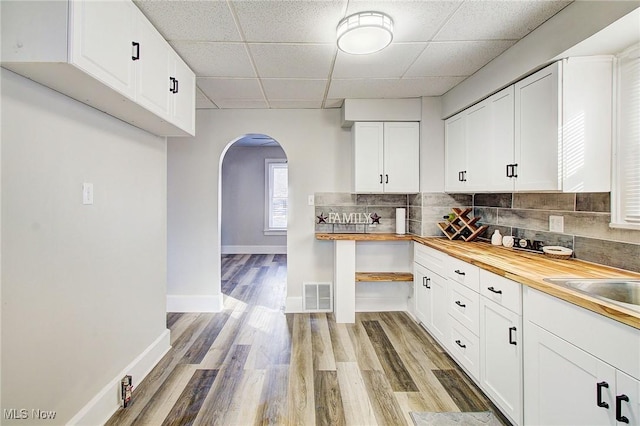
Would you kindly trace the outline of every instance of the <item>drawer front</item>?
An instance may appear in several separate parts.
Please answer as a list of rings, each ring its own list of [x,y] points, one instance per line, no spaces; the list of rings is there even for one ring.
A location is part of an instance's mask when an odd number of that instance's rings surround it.
[[[418,243],[414,241],[414,262],[419,264],[442,276],[446,276],[446,259],[449,257],[445,253]]]
[[[450,336],[448,346],[453,356],[466,370],[474,379],[479,380],[479,338],[471,333],[468,329],[454,319],[450,320]]]
[[[477,336],[479,335],[479,294],[458,283],[451,283],[449,294],[449,304],[448,308],[449,314]]]
[[[463,261],[448,256],[447,263],[447,276],[460,283],[477,292],[479,292],[479,268]]]
[[[519,315],[522,313],[522,284],[513,281],[484,270],[480,270],[480,294],[485,297],[506,308]]]

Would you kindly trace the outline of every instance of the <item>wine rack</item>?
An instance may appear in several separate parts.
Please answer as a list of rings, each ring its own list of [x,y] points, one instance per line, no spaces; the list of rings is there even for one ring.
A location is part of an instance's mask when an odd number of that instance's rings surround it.
[[[487,229],[488,225],[477,226],[476,223],[482,218],[478,217],[469,218],[468,215],[472,210],[472,208],[467,208],[463,209],[457,208],[451,208],[454,216],[453,219],[443,222],[436,223],[442,231],[450,240],[459,239],[466,241],[473,241]]]

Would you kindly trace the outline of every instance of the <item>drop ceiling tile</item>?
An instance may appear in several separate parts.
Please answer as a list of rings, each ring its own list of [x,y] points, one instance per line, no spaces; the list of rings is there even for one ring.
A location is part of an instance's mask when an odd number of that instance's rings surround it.
[[[235,24],[232,14],[227,3],[223,1],[180,1],[158,0],[134,0],[135,3],[144,14],[167,40],[214,41],[241,41],[240,35]]]
[[[199,88],[196,88],[196,109],[216,109],[217,107],[210,99],[205,96]]]
[[[436,36],[433,40],[477,40],[520,39],[526,35],[570,3],[572,1],[511,1],[467,1],[462,5]]]
[[[325,1],[233,1],[231,6],[235,8],[239,23],[244,33],[246,42],[306,42],[315,43],[322,42],[331,43],[335,42],[336,27],[346,8],[346,0],[327,0]]]
[[[394,42],[418,42],[430,41],[439,29],[461,4],[463,0],[430,1],[349,1],[347,15],[364,11],[379,11],[387,14],[394,20]]]
[[[250,44],[249,48],[260,77],[275,78],[327,78],[337,49],[336,44],[271,44]]]
[[[333,73],[333,78],[362,78],[366,77],[389,78],[398,78],[402,77],[409,67],[425,48],[426,43],[417,43],[413,44],[392,44],[382,51],[368,55],[351,55],[339,50]]]
[[[320,109],[322,106],[322,100],[315,101],[299,100],[273,100],[269,99],[269,104],[271,108],[284,109]]]
[[[255,77],[255,73],[245,46],[239,43],[219,43],[197,42],[180,42],[171,42],[174,49],[191,68],[198,77]]]
[[[345,100],[341,99],[326,99],[325,103],[324,104],[324,108],[338,108],[342,107],[343,101]]]
[[[327,83],[327,80],[276,79],[275,79],[262,79],[262,84],[266,95],[269,100],[317,100],[322,101]]]
[[[342,80],[334,79],[331,83],[327,98],[406,98],[428,96],[440,96],[465,79],[463,77],[427,77],[423,78],[385,79],[346,79]]]
[[[208,97],[221,108],[220,99],[228,100],[232,99],[245,100],[249,100],[264,99],[258,79],[236,79],[214,78],[197,78],[196,84],[202,91]]]
[[[268,107],[266,101],[258,99],[250,100],[228,99],[221,99],[216,101],[220,109],[267,109]]]
[[[430,43],[406,73],[404,77],[450,76],[469,76],[513,45],[516,41],[461,41],[459,42],[434,42]]]

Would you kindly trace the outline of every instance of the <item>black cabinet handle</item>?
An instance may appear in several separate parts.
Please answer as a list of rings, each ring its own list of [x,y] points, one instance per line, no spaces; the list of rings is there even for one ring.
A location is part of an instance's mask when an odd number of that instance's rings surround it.
[[[132,60],[139,60],[140,58],[140,43],[136,42],[132,42],[132,45],[135,50],[135,53],[132,54]]]
[[[428,289],[432,288],[427,284],[430,282],[430,278],[428,277],[423,277],[423,286]]]
[[[498,294],[502,294],[502,291],[500,290],[494,290],[496,289],[492,286],[493,287],[488,287],[488,290],[494,293]]]
[[[517,171],[518,164],[516,163],[512,165],[512,176],[510,177],[518,178]]]
[[[386,176],[385,174],[386,179],[385,183],[388,184],[389,182],[389,177],[387,173]]]
[[[510,171],[511,166],[512,165],[508,164],[506,166],[506,177],[512,177]]]
[[[179,91],[179,81],[177,78],[173,80],[175,80],[175,91],[173,93],[177,94]]]
[[[461,183],[463,180],[463,173],[461,170],[458,175],[458,179]]]
[[[466,179],[466,175],[467,171],[463,171],[462,173],[462,177],[463,177],[462,181],[464,182],[468,181]]]
[[[625,423],[629,424],[629,419],[625,416],[622,415],[622,401],[629,402],[629,399],[627,395],[623,394],[622,395],[616,396],[616,420],[619,422]]]
[[[380,184],[384,183],[383,182],[383,176],[384,175],[380,174]]]
[[[174,93],[175,81],[176,80],[172,77],[169,77],[170,81],[170,85],[169,90],[171,93]]]
[[[517,345],[517,343],[513,335],[516,331],[516,327],[510,327],[509,330],[509,343],[513,345]]]
[[[455,342],[458,346],[462,348],[466,348],[466,345],[462,344],[460,340],[455,340]]]
[[[459,275],[463,275],[462,276],[466,275],[465,272],[459,271],[461,270],[455,270],[454,272]]]
[[[467,307],[466,306],[465,304],[461,303],[461,301],[455,301],[455,304],[463,308]]]
[[[609,388],[609,386],[607,382],[603,381],[598,383],[597,384],[597,406],[600,407],[608,409],[609,408],[609,404],[607,402],[603,402],[602,399],[602,388]]]

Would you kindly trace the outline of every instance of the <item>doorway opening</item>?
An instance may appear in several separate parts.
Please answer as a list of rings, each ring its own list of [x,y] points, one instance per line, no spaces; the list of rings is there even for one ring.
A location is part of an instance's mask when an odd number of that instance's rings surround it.
[[[244,293],[236,290],[236,286],[249,286],[252,282],[264,279],[261,275],[272,271],[278,271],[273,278],[284,282],[274,283],[275,294],[270,299],[277,298],[273,302],[283,307],[286,295],[286,264],[288,204],[288,166],[286,153],[277,141],[268,135],[251,133],[244,135],[229,143],[220,158],[219,225],[221,263],[221,289],[223,295],[234,297]],[[266,267],[271,263],[279,265],[276,269]]]

